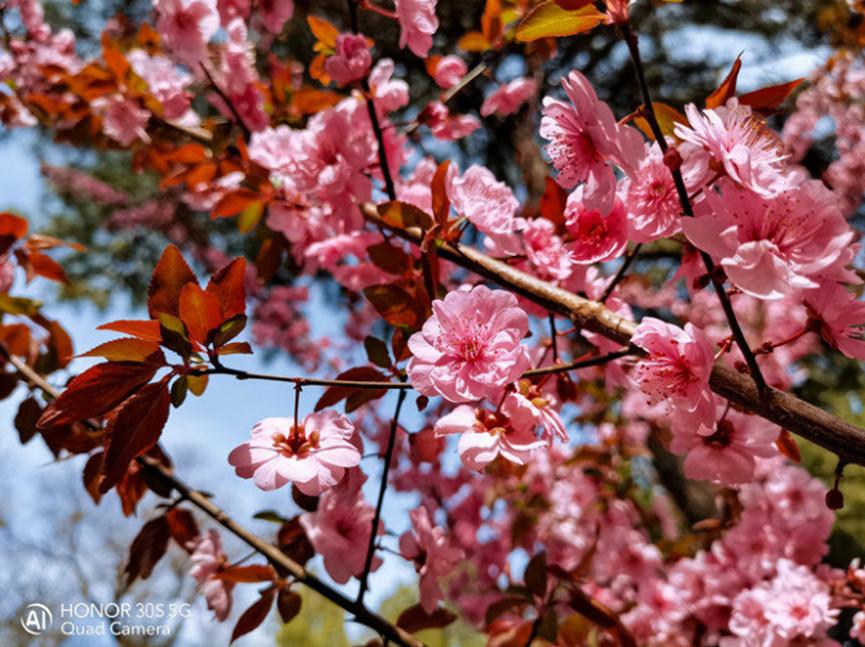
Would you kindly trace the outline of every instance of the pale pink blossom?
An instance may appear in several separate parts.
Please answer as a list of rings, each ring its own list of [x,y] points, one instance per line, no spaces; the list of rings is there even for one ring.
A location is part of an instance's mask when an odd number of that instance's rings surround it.
[[[517,112],[521,105],[534,96],[537,91],[537,82],[533,79],[521,77],[502,85],[486,98],[481,107],[480,114],[485,117],[494,114],[504,117]]]
[[[491,171],[481,166],[475,165],[466,170],[461,176],[452,176],[448,185],[448,193],[453,207],[459,216],[467,218],[474,226],[491,238],[497,247],[513,253],[518,252],[518,244],[515,234],[515,214],[519,204],[512,191],[507,185],[497,180]]]
[[[181,73],[173,62],[165,56],[159,55],[150,56],[143,49],[135,49],[128,53],[127,58],[136,74],[148,84],[148,88],[155,98],[162,104],[164,118],[171,120],[182,119],[190,109],[191,94],[186,90],[192,78],[187,74]]]
[[[570,194],[567,200],[564,216],[567,235],[567,248],[572,261],[579,264],[591,264],[615,259],[625,252],[628,241],[628,229],[627,216],[623,205],[618,199],[614,200],[606,212],[598,211],[586,197],[582,186]]]
[[[348,418],[330,410],[313,413],[307,416],[300,425],[295,425],[293,418],[267,418],[259,422],[253,427],[251,440],[235,448],[229,456],[229,462],[241,478],[253,478],[256,485],[263,490],[273,490],[292,482],[300,491],[311,496],[317,496],[336,485],[342,478],[346,469],[360,464],[360,456],[354,426]]]
[[[636,162],[640,159],[643,145],[641,136],[633,128],[618,124],[608,105],[599,100],[586,77],[573,70],[562,82],[570,104],[548,97],[544,99],[540,135],[550,141],[545,150],[559,173],[557,180],[564,188],[572,188],[581,183],[586,183],[584,199],[587,207],[606,213],[611,209],[615,195],[614,163],[628,174],[633,174]]]
[[[15,275],[15,267],[5,256],[0,259],[0,293],[8,293],[14,283]]]
[[[426,57],[433,43],[433,37],[439,26],[439,22],[435,13],[437,0],[395,0],[396,9],[400,30],[399,46],[403,48],[407,47],[416,55],[422,58]]]
[[[675,421],[673,427],[674,433],[670,449],[677,454],[687,454],[684,463],[685,474],[688,478],[708,480],[727,485],[737,485],[752,480],[757,458],[770,458],[778,454],[775,442],[780,431],[778,427],[761,418],[732,411],[728,411],[725,417],[717,423],[711,434],[707,435],[699,433],[689,425],[682,425]]]
[[[734,181],[765,197],[773,197],[789,188],[791,179],[785,164],[786,156],[782,142],[766,125],[762,118],[754,114],[750,107],[739,103],[736,98],[730,98],[726,105],[713,109],[700,110],[693,103],[686,106],[685,111],[688,118],[688,125],[677,123],[674,128],[676,136],[703,149],[711,160],[713,170],[721,170]]]
[[[751,191],[728,182],[723,185],[721,194],[708,190],[695,218],[684,219],[681,224],[688,239],[697,247],[718,259],[732,282],[744,292],[760,299],[779,299],[797,288],[815,288],[820,277],[858,281],[846,268],[852,259],[851,243],[854,235],[841,214],[834,196],[821,182],[814,180],[805,182],[774,198],[764,198]]]
[[[327,58],[325,62],[325,72],[341,87],[359,80],[366,76],[372,64],[372,58],[366,37],[361,34],[343,33],[336,38],[335,53]]]
[[[823,339],[831,346],[851,358],[865,360],[865,303],[835,281],[826,281],[819,288],[803,291],[802,298],[813,318],[819,322],[819,331]]]
[[[549,220],[545,218],[535,218],[530,220],[517,219],[517,228],[522,235],[523,248],[536,274],[542,278],[557,281],[565,281],[575,272],[574,261],[563,240],[555,231],[555,225]]]
[[[470,402],[494,395],[504,386],[517,379],[530,365],[527,350],[521,341],[528,331],[528,318],[525,312],[517,306],[517,299],[509,292],[492,290],[480,284],[468,291],[462,290],[452,291],[442,300],[432,301],[433,314],[424,324],[421,331],[414,333],[407,344],[413,355],[407,366],[409,380],[416,389],[428,396],[441,395],[451,402]]]
[[[409,515],[412,522],[412,529],[402,534],[399,540],[400,553],[407,559],[415,562],[415,566],[420,578],[420,597],[423,608],[429,613],[433,612],[444,595],[439,581],[448,576],[463,557],[465,552],[451,544],[443,528],[434,526],[428,508],[421,506],[410,511]]]
[[[215,0],[153,0],[158,14],[157,28],[166,46],[182,61],[191,66],[197,66],[206,56],[207,43],[219,28],[220,22]]]
[[[684,329],[651,317],[646,317],[640,323],[631,339],[632,343],[648,352],[648,357],[639,361],[636,366],[636,380],[643,392],[649,396],[651,403],[666,402],[673,412],[678,422],[691,425],[694,430],[703,435],[710,435],[714,429],[715,415],[715,398],[708,384],[714,360],[713,346],[702,330],[687,322]]]
[[[383,115],[408,105],[409,95],[408,85],[403,79],[392,79],[395,67],[393,59],[383,58],[378,61],[369,73],[369,80],[370,90],[374,98],[376,106]]]
[[[456,85],[466,74],[468,70],[466,64],[460,57],[453,55],[447,55],[438,60],[433,71],[433,79],[440,88],[446,90]]]
[[[534,421],[531,415],[524,410],[517,410],[518,419],[510,418],[501,413],[497,413],[483,409],[476,409],[470,405],[460,405],[451,412],[437,421],[434,427],[437,436],[459,434],[458,450],[462,463],[469,469],[480,470],[500,456],[509,461],[521,465],[526,464],[534,450],[546,445],[546,441],[537,437],[534,431]]]
[[[854,614],[852,621],[852,626],[850,632],[850,637],[857,640],[861,643],[865,638],[865,610],[859,610]]]
[[[301,515],[300,522],[307,536],[318,554],[322,555],[326,572],[337,583],[344,584],[353,576],[359,576],[363,574],[375,510],[364,498],[361,487],[366,478],[359,470],[350,470],[340,485],[325,492],[320,498],[315,512],[308,512]],[[383,561],[374,556],[370,571],[376,571]],[[383,533],[383,525],[380,521],[376,534]]]
[[[105,134],[119,143],[123,146],[129,146],[134,142],[138,140],[146,142],[150,141],[146,128],[150,118],[150,113],[141,107],[138,103],[119,94],[114,94],[94,99],[91,104],[93,111],[103,119],[102,128]]]
[[[542,426],[544,435],[550,445],[555,437],[566,443],[569,437],[562,420],[557,410],[551,394],[542,393],[538,386],[532,384],[527,380],[519,380],[514,391],[508,393],[503,402],[501,410],[515,425],[522,427],[534,427],[538,425]]]
[[[193,565],[190,574],[197,582],[199,591],[204,595],[208,608],[214,611],[215,616],[218,621],[224,621],[230,612],[232,603],[232,591],[234,583],[216,577],[228,564],[227,556],[223,550],[220,535],[216,530],[210,529],[207,533],[190,542],[188,547],[191,552],[190,559]]]

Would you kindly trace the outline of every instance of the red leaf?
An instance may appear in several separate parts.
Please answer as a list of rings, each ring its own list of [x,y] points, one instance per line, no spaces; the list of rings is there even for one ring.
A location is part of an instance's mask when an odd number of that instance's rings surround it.
[[[230,217],[236,215],[254,203],[261,201],[262,196],[259,192],[245,188],[241,188],[226,194],[220,199],[211,212],[211,218],[215,219],[217,218]]]
[[[29,255],[29,262],[34,273],[47,279],[62,283],[69,283],[64,268],[56,261],[47,255],[40,252],[31,252]]]
[[[126,588],[139,578],[145,579],[150,576],[156,564],[166,552],[168,543],[170,537],[169,524],[164,516],[160,516],[146,523],[131,544],[128,561],[124,571],[126,578]]]
[[[10,236],[16,240],[21,238],[27,233],[29,226],[27,220],[8,212],[2,212],[0,215],[0,237]]]
[[[315,411],[319,411],[335,404],[361,390],[355,387],[337,386],[328,387],[316,404]],[[389,378],[377,370],[371,367],[358,367],[347,370],[337,376],[337,380],[344,380],[386,382]],[[378,390],[370,389],[365,389],[375,393],[380,393]]]
[[[173,245],[168,245],[164,251],[153,273],[148,290],[148,309],[150,317],[155,319],[158,313],[167,313],[179,317],[179,299],[182,288],[188,283],[192,282],[197,283],[197,279],[177,248]]]
[[[160,343],[162,341],[159,322],[156,320],[119,320],[98,326],[97,330],[108,330],[131,335],[139,339]]]
[[[731,70],[716,90],[711,93],[705,102],[705,108],[712,109],[718,107],[726,103],[727,100],[735,95],[738,74],[741,68],[741,54],[733,63]]]
[[[297,616],[301,610],[302,600],[301,596],[297,593],[283,588],[279,593],[277,599],[277,608],[283,623],[287,623]]]
[[[748,106],[757,111],[771,111],[778,108],[785,100],[805,79],[800,78],[789,82],[767,87],[748,93],[741,95],[739,98],[740,103]]]
[[[189,552],[191,552],[189,545],[200,533],[198,526],[193,515],[189,510],[182,508],[172,508],[166,512],[165,516],[169,526],[170,535],[180,547]]]
[[[170,396],[164,381],[145,386],[122,406],[110,427],[108,435],[108,445],[103,470],[105,477],[100,486],[100,492],[105,493],[123,477],[131,461],[137,456],[144,453],[155,445],[167,421],[170,402]]]
[[[209,332],[219,326],[222,320],[219,301],[213,293],[204,290],[196,283],[187,283],[180,292],[180,317],[186,326],[191,337],[202,344],[207,343],[207,336]]]
[[[82,480],[85,488],[92,498],[97,505],[102,497],[99,491],[99,484],[102,478],[102,462],[104,458],[104,452],[100,451],[91,455],[88,459],[84,467],[82,475]]]
[[[128,395],[150,380],[158,368],[152,364],[123,362],[106,362],[92,367],[74,379],[60,397],[49,405],[36,425],[41,429],[52,427],[101,416],[120,404]]]
[[[442,628],[450,624],[456,619],[456,615],[447,609],[441,608],[436,609],[431,613],[427,613],[421,604],[417,604],[404,610],[400,615],[397,621],[397,625],[409,633],[414,633],[425,629],[436,628]]]
[[[81,357],[102,357],[111,361],[145,362],[160,366],[165,365],[165,358],[157,342],[133,338],[123,338],[104,343],[81,355]]]
[[[393,326],[406,326],[412,329],[417,329],[425,318],[426,312],[422,304],[404,289],[396,285],[376,285],[365,288],[363,292],[366,297],[385,320]]]
[[[261,593],[261,597],[248,608],[240,617],[233,631],[230,642],[231,644],[238,638],[252,631],[260,625],[266,617],[272,605],[275,595],[275,589],[271,588]]]
[[[564,227],[564,212],[568,195],[568,192],[559,185],[553,178],[548,176],[545,181],[545,190],[540,202],[540,212],[541,216],[552,222],[558,230]]]
[[[213,275],[207,286],[207,292],[215,295],[218,301],[223,321],[237,315],[244,314],[246,310],[245,277],[246,271],[246,259],[239,257]]]
[[[446,160],[439,165],[434,175],[431,186],[432,194],[432,203],[434,216],[437,223],[442,224],[446,223],[449,215],[450,207],[450,200],[447,193],[447,178],[450,161]]]
[[[244,566],[231,566],[220,572],[216,577],[220,580],[237,583],[249,583],[274,581],[277,577],[275,570],[270,565],[264,564],[255,564]]]
[[[42,407],[33,397],[29,397],[22,402],[14,419],[14,424],[19,436],[20,444],[25,444],[30,441],[37,431],[36,424],[43,411]]]

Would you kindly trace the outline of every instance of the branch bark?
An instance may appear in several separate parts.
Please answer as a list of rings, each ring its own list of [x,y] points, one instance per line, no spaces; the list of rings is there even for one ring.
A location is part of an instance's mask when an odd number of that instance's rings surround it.
[[[784,391],[769,386],[761,393],[755,381],[723,364],[715,364],[710,380],[710,385],[714,392],[742,407],[834,453],[846,462],[865,466],[865,431]],[[546,309],[567,317],[577,326],[596,333],[627,346],[638,324],[596,302],[582,297],[523,272],[467,246],[440,243],[438,247],[439,256],[524,297]],[[361,206],[365,217],[371,223],[391,231],[398,237],[418,246],[423,242],[423,232],[418,228],[406,229],[394,226],[380,216],[375,205],[367,203]]]

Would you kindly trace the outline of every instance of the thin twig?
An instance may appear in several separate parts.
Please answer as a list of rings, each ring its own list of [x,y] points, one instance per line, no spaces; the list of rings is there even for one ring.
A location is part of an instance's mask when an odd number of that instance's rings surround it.
[[[761,393],[767,393],[768,387],[754,354],[751,350],[735,314],[732,304],[721,280],[718,276],[715,265],[708,253],[700,250],[700,254],[710,279],[717,294],[736,342],[747,363],[751,376]],[[624,39],[628,47],[644,104],[643,113],[662,152],[667,151],[668,145],[655,113],[640,54],[637,36],[628,23],[623,23],[621,28]],[[684,214],[688,217],[694,217],[691,201],[680,170],[672,167],[670,169]]]
[[[622,349],[587,359],[561,364],[555,364],[551,366],[542,368],[529,370],[522,375],[523,378],[527,378],[552,374],[562,373],[605,364],[624,357],[635,354],[635,350],[631,348]]]
[[[398,420],[406,395],[406,391],[399,391],[394,414],[392,421],[385,454],[382,475],[375,512],[371,527],[369,544],[367,550],[364,569],[360,579],[360,585],[357,600],[358,605],[363,606],[363,600],[368,587],[368,580],[375,552],[377,530],[380,522],[385,494],[388,484],[389,471],[393,456],[398,428]]]
[[[231,100],[216,82],[205,64],[201,62],[200,66],[215,91],[227,106],[231,112],[236,122],[242,130],[245,140],[249,141],[251,137],[251,132]]]
[[[634,261],[642,246],[642,243],[638,243],[625,258],[624,262],[604,291],[599,300],[601,303],[605,303],[617,286],[624,278],[628,270]]]

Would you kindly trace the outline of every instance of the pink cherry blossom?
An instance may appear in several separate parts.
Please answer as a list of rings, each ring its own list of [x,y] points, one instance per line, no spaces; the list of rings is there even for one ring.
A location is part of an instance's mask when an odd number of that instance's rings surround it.
[[[460,57],[453,55],[447,55],[438,60],[433,71],[433,79],[440,88],[446,90],[456,85],[466,74],[468,70],[466,63]]]
[[[294,11],[294,0],[258,0],[257,7],[261,22],[265,29],[272,34],[279,34],[282,30],[285,23],[292,18]]]
[[[429,126],[432,133],[437,138],[450,141],[460,139],[469,135],[480,127],[480,122],[476,117],[469,115],[451,115],[449,110],[442,102],[434,101],[427,105],[418,117],[418,121]]]
[[[139,106],[139,104],[118,94],[96,98],[91,104],[94,112],[102,117],[103,123],[103,130],[107,136],[124,146],[129,146],[138,139],[149,143],[149,136],[145,130],[150,118],[150,113]]]
[[[819,288],[804,291],[802,299],[819,325],[819,331],[823,339],[831,346],[851,358],[865,360],[865,302],[859,300],[850,292],[836,282],[826,281]]]
[[[190,559],[193,564],[190,574],[197,581],[199,589],[204,596],[208,606],[214,613],[217,620],[224,621],[230,612],[232,603],[232,591],[235,583],[217,578],[218,573],[227,566],[228,560],[223,550],[220,535],[216,530],[210,529],[207,533],[190,542],[187,547],[192,551]]]
[[[374,98],[376,106],[383,115],[403,107],[409,103],[409,94],[408,85],[403,79],[392,79],[395,67],[393,60],[385,58],[379,60],[369,74],[369,80],[370,90]]]
[[[448,576],[463,557],[464,553],[461,549],[452,546],[443,528],[434,526],[428,509],[422,506],[409,512],[413,529],[401,535],[399,541],[400,552],[406,559],[414,561],[420,577],[420,594],[422,607],[431,614],[444,596],[441,587],[440,580]]]
[[[632,343],[648,352],[648,357],[639,361],[636,367],[636,380],[642,391],[648,395],[652,404],[665,401],[682,424],[689,424],[702,435],[710,435],[714,429],[715,415],[715,398],[708,384],[714,360],[713,346],[702,330],[687,322],[684,329],[651,317],[646,317],[640,323],[631,339]]]
[[[564,188],[572,188],[581,183],[587,184],[584,197],[587,207],[606,213],[611,209],[615,193],[615,176],[612,164],[616,164],[628,174],[633,174],[635,162],[640,159],[643,145],[640,135],[631,127],[619,125],[608,105],[600,101],[585,76],[573,70],[562,82],[570,104],[548,97],[543,100],[544,107],[540,130],[541,136],[550,141],[545,150],[559,173],[557,180]]]
[[[552,394],[542,393],[538,386],[532,384],[526,380],[519,380],[514,391],[508,393],[503,402],[501,410],[511,421],[512,425],[522,428],[541,425],[548,441],[551,445],[555,437],[566,443],[569,437],[562,420],[555,406]]]
[[[591,206],[585,195],[584,187],[580,187],[568,196],[564,215],[568,241],[567,246],[571,259],[578,264],[590,264],[615,259],[625,251],[628,240],[628,229],[627,216],[623,205],[618,199],[614,200],[607,212],[602,212]]]
[[[697,247],[718,259],[732,282],[747,294],[764,299],[779,299],[797,288],[814,288],[820,276],[859,282],[845,267],[852,261],[851,243],[853,234],[843,217],[834,196],[820,181],[805,182],[781,195],[768,199],[748,190],[726,182],[720,194],[713,191],[707,192],[696,217],[682,220],[682,227],[689,240]]]
[[[516,412],[523,417],[517,420],[510,419],[503,414],[481,409],[476,409],[470,405],[460,405],[451,412],[437,421],[434,427],[437,436],[459,434],[458,450],[462,463],[469,469],[480,470],[500,456],[511,462],[521,465],[526,464],[534,450],[547,444],[535,435],[533,417],[524,410]]]
[[[308,512],[301,515],[300,522],[317,553],[323,557],[325,569],[330,577],[339,584],[345,584],[353,576],[363,574],[375,510],[364,498],[361,487],[366,478],[359,470],[350,470],[339,486],[322,494],[315,512]],[[383,561],[374,556],[371,571],[376,571]],[[383,533],[383,526],[380,522],[377,534]]]
[[[433,314],[424,324],[421,331],[414,333],[407,344],[413,355],[407,366],[408,379],[416,389],[428,396],[441,395],[451,402],[469,402],[492,396],[502,387],[518,378],[529,366],[528,352],[521,342],[528,330],[528,318],[525,312],[517,306],[517,299],[509,292],[492,290],[481,284],[469,290],[452,291],[442,300],[432,301]]]
[[[426,57],[432,45],[433,37],[439,26],[439,22],[435,13],[437,0],[395,0],[396,11],[400,27],[399,47],[403,48],[407,46],[416,55],[422,58]]]
[[[555,225],[549,220],[545,218],[536,218],[529,220],[517,219],[517,228],[522,235],[523,247],[535,273],[542,278],[562,281],[568,279],[575,272],[574,261],[564,242],[560,236],[555,233]]]
[[[151,93],[162,105],[165,118],[171,120],[182,119],[190,110],[190,94],[187,89],[192,77],[180,72],[175,64],[166,57],[161,55],[150,56],[141,49],[135,49],[128,53],[127,58],[136,74],[146,82]],[[193,120],[198,118],[191,112]]]
[[[779,428],[761,418],[728,411],[725,417],[716,424],[713,432],[709,435],[700,435],[690,426],[673,423],[674,434],[670,449],[679,454],[687,454],[684,464],[685,475],[689,478],[709,480],[726,485],[735,485],[750,481],[753,477],[757,458],[771,458],[779,453],[774,444],[779,434]]]
[[[292,482],[305,494],[316,496],[336,485],[344,475],[345,469],[358,465],[360,461],[360,452],[354,441],[355,429],[349,419],[331,410],[309,414],[301,424],[296,426],[293,418],[267,418],[259,422],[253,427],[251,440],[235,448],[229,456],[229,462],[241,478],[253,478],[256,485],[263,490],[273,490]]]
[[[772,197],[789,188],[790,180],[785,165],[786,154],[782,143],[778,137],[768,129],[762,119],[753,113],[749,106],[739,104],[737,98],[731,98],[726,105],[713,109],[700,110],[692,104],[686,106],[685,111],[688,118],[688,125],[676,123],[674,131],[676,136],[703,149],[713,163],[713,169],[722,170],[732,180],[764,197]]]
[[[368,46],[366,37],[361,34],[343,33],[336,38],[335,53],[327,58],[325,62],[325,72],[341,87],[359,80],[366,76],[372,64],[372,57]]]
[[[466,218],[482,232],[488,235],[499,248],[515,253],[519,250],[514,231],[516,223],[514,217],[519,204],[512,191],[507,185],[496,180],[495,176],[487,169],[478,165],[470,167],[462,176],[452,178],[448,186],[448,192],[453,207],[459,216]]]
[[[154,5],[159,16],[157,28],[166,46],[182,61],[191,66],[196,66],[205,58],[207,43],[219,28],[220,22],[215,0],[155,0]]]
[[[517,112],[521,105],[534,96],[537,91],[537,82],[533,79],[521,77],[502,85],[486,98],[480,109],[480,114],[485,117],[494,114],[503,117]]]

